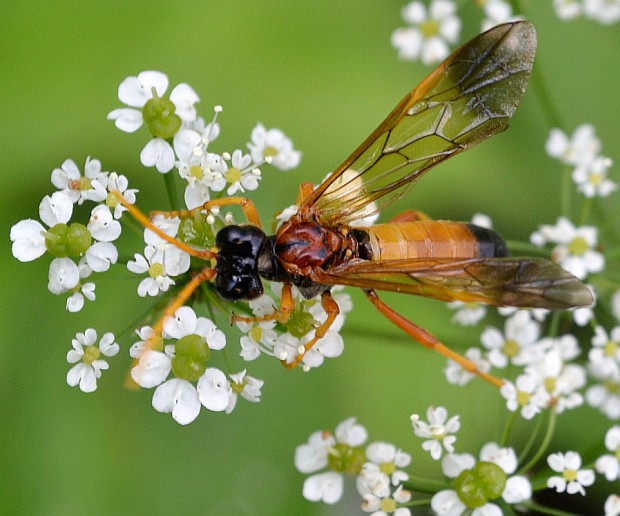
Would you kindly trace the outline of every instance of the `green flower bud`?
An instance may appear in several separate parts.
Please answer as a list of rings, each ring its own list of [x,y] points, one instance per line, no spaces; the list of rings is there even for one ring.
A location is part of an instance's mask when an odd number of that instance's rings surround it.
[[[462,471],[455,481],[455,490],[460,500],[469,508],[475,508],[483,506],[489,501],[499,498],[504,490],[507,478],[505,473],[497,464],[482,461],[477,463],[473,468]]]

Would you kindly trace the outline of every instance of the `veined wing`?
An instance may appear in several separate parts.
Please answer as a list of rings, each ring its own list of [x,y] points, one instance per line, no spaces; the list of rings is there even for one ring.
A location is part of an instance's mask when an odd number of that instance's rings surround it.
[[[538,258],[501,257],[497,258],[444,259],[411,259],[387,261],[353,260],[321,273],[318,279],[321,283],[347,285],[368,289],[399,292],[424,296],[446,301],[479,302],[499,306],[509,306],[535,308],[562,309],[591,305],[594,299],[588,288],[574,276],[549,260]]]
[[[462,151],[505,129],[525,91],[533,63],[536,46],[535,28],[530,23],[521,21],[500,25],[481,34],[458,49],[401,101],[381,124],[344,163],[331,174],[303,201],[301,209],[311,209],[322,224],[350,223],[373,214],[402,195],[406,189],[426,171],[438,163],[457,153]]]

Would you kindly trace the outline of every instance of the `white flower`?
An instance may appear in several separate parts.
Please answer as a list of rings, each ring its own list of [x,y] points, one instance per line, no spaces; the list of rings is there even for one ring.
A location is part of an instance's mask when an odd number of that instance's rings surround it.
[[[513,16],[512,7],[506,0],[482,0],[482,3],[486,17],[483,19],[480,30],[485,31],[499,24],[514,21],[521,18]]]
[[[506,380],[500,389],[500,393],[506,400],[507,409],[513,412],[520,408],[521,415],[526,419],[531,419],[544,408],[547,407],[550,397],[540,383],[540,378],[532,374],[522,374],[517,377],[515,384]]]
[[[461,301],[454,301],[447,304],[449,309],[455,310],[455,313],[452,318],[452,322],[458,323],[463,326],[471,326],[476,325],[479,321],[483,319],[487,312],[487,307],[480,303],[468,303]]]
[[[392,34],[391,43],[397,50],[400,58],[408,60],[415,60],[420,59],[426,65],[438,62],[448,56],[449,52],[448,44],[455,44],[458,40],[462,22],[456,14],[456,4],[451,0],[431,0],[428,8],[420,1],[412,1],[404,7],[401,13],[403,18],[410,26],[398,29]]]
[[[230,386],[225,374],[217,368],[207,368],[202,376],[198,380],[196,388],[200,401],[205,408],[212,411],[224,411],[229,404]]]
[[[603,271],[605,264],[605,260],[602,254],[595,250],[598,238],[598,229],[593,226],[587,226],[575,227],[566,217],[559,217],[555,226],[547,225],[542,225],[539,230],[531,235],[531,240],[533,244],[541,246],[549,242],[557,244],[552,253],[553,260],[580,279],[584,279],[588,274]]]
[[[583,7],[585,16],[590,18],[604,25],[610,25],[616,23],[620,20],[620,0],[584,0],[584,5]]]
[[[69,159],[65,160],[59,169],[57,168],[52,171],[51,180],[52,184],[60,190],[67,194],[72,201],[81,205],[86,200],[97,202],[101,202],[105,200],[107,195],[106,189],[108,172],[101,172],[101,161],[87,157],[84,166],[84,176],[82,176],[77,166],[73,160]]]
[[[255,167],[260,165],[265,162],[270,164],[283,171],[286,171],[298,167],[301,157],[301,152],[294,150],[292,141],[280,130],[275,128],[267,130],[262,123],[258,123],[251,133],[251,141],[247,145],[252,157]]]
[[[464,513],[467,508],[457,495],[456,491],[449,489],[439,491],[433,495],[431,502],[431,507],[435,514],[449,516],[458,516]]]
[[[559,18],[563,20],[568,20],[573,19],[581,15],[582,10],[582,6],[579,0],[553,0],[553,5]]]
[[[428,423],[421,421],[417,414],[413,414],[410,418],[415,434],[419,437],[429,439],[422,444],[423,449],[430,452],[432,458],[435,460],[440,460],[444,447],[448,454],[454,452],[454,444],[456,437],[452,434],[458,431],[460,427],[459,416],[454,416],[447,420],[447,410],[443,407],[428,407],[427,414]]]
[[[190,423],[195,420],[199,413],[201,404],[195,387],[189,381],[173,378],[158,386],[154,393],[152,401],[152,405],[158,412],[167,413],[171,413],[174,420],[181,425],[185,425]]]
[[[596,460],[595,467],[598,473],[603,474],[608,481],[614,481],[620,479],[620,426],[612,426],[607,432],[605,436],[605,446],[613,454],[607,454],[603,455]]]
[[[595,479],[594,473],[591,469],[581,470],[581,458],[578,452],[569,451],[565,453],[555,453],[548,456],[547,461],[552,470],[562,474],[561,476],[553,475],[547,481],[547,487],[554,489],[559,493],[566,492],[569,494],[579,493],[585,495],[585,487],[592,485]]]
[[[517,365],[525,365],[538,359],[542,354],[542,350],[536,345],[540,334],[540,328],[538,323],[531,319],[529,312],[524,310],[520,310],[506,320],[504,334],[494,327],[490,327],[484,330],[480,338],[482,345],[489,349],[488,358],[493,367],[504,368],[510,363]]]
[[[389,488],[389,485],[397,486],[403,482],[407,481],[409,477],[407,473],[397,468],[405,468],[411,463],[411,456],[389,443],[381,442],[373,442],[366,449],[366,457],[368,461],[364,465],[359,477],[368,488],[375,493],[379,492],[384,488]],[[386,472],[390,472],[389,476]]]
[[[156,98],[160,100],[166,92],[168,85],[168,79],[165,74],[155,71],[144,71],[135,76],[127,77],[120,85],[118,91],[119,100],[131,107],[116,109],[108,114],[107,118],[114,121],[116,126],[124,132],[133,132],[140,128],[144,122],[143,109],[148,102]],[[172,131],[168,126],[165,134],[158,134],[163,130],[160,125],[148,128],[155,137],[147,143],[141,152],[140,157],[142,164],[146,166],[155,166],[159,172],[166,173],[174,167],[174,150],[165,139],[172,136],[178,137],[181,122],[190,124],[196,120],[196,113],[194,105],[199,99],[196,93],[186,84],[182,83],[178,85],[171,91],[169,99],[175,109],[168,117],[177,117],[176,130]]]
[[[411,513],[408,507],[397,507],[397,504],[405,504],[411,500],[411,493],[404,489],[401,484],[392,492],[390,488],[378,493],[372,491],[366,488],[363,483],[358,482],[358,490],[364,499],[361,507],[364,512],[372,513],[372,516],[386,516],[389,514],[396,516],[410,516]]]
[[[255,378],[246,374],[246,369],[238,373],[230,375],[231,383],[231,391],[229,394],[229,400],[228,405],[226,408],[226,413],[230,413],[235,407],[238,395],[240,395],[248,401],[256,403],[260,401],[261,391],[264,381]]]
[[[585,386],[586,382],[586,375],[583,367],[576,364],[566,364],[559,349],[555,348],[546,352],[540,360],[528,366],[525,371],[529,374],[538,377],[540,385],[545,390],[549,397],[548,405],[559,414],[565,410],[575,408],[583,404],[583,396],[577,390]]]
[[[564,164],[572,166],[588,166],[595,158],[601,150],[601,141],[596,137],[594,127],[589,124],[582,124],[576,128],[570,139],[564,132],[559,129],[552,129],[546,144],[546,151],[552,157],[558,159]]]
[[[596,370],[604,376],[613,375],[620,378],[620,326],[613,328],[609,335],[602,326],[596,326],[594,330],[594,335],[592,338],[592,347],[588,353],[589,367]]]
[[[46,251],[45,236],[46,229],[42,224],[34,220],[28,219],[19,222],[12,226],[10,233],[10,238],[12,242],[12,254],[19,260],[23,262],[32,261],[42,256]],[[42,222],[51,228],[58,224],[65,224],[70,220],[73,210],[73,204],[68,194],[64,192],[56,192],[49,196],[45,196],[39,206],[39,215]]]
[[[577,186],[579,191],[587,197],[607,197],[618,188],[616,183],[607,178],[607,171],[613,163],[611,159],[603,156],[598,156],[587,166],[580,166],[574,169],[571,177]]]
[[[137,189],[132,189],[128,188],[128,180],[124,175],[120,175],[115,172],[111,172],[108,177],[107,188],[108,192],[115,191],[121,193],[124,199],[131,204],[135,204]],[[109,206],[114,209],[113,215],[115,219],[120,219],[123,212],[127,210],[127,209],[124,205],[117,201],[116,197],[114,197],[114,206]],[[111,200],[108,197],[108,202]]]
[[[589,405],[597,408],[606,415],[609,419],[616,420],[620,419],[620,397],[618,393],[620,392],[620,375],[612,370],[596,368],[596,364],[589,363],[589,373],[592,378],[599,382],[589,387],[586,391],[586,400]]]
[[[252,165],[252,159],[250,155],[244,155],[241,150],[235,150],[231,156],[223,155],[227,169],[224,174],[224,178],[229,186],[226,193],[231,196],[238,192],[252,191],[257,189],[259,180],[261,179],[260,171]],[[226,163],[229,159],[231,163],[231,167]]]
[[[97,339],[97,334],[94,329],[90,328],[83,333],[77,333],[72,342],[73,349],[67,353],[67,361],[75,365],[68,371],[66,379],[68,384],[73,387],[79,385],[81,391],[86,392],[91,392],[95,391],[97,386],[96,382],[101,376],[101,372],[109,368],[107,361],[101,358],[101,354],[107,357],[112,357],[118,353],[119,347],[113,334],[108,332],[103,335],[98,345],[96,345]]]
[[[298,446],[295,452],[295,466],[302,473],[315,473],[304,481],[303,497],[311,501],[322,501],[328,504],[335,504],[342,497],[344,477],[342,473],[331,471],[316,473],[328,466],[328,455],[341,453],[333,446],[340,444],[340,449],[344,448],[342,457],[345,461],[349,450],[352,454],[367,440],[367,432],[364,427],[356,423],[356,419],[352,417],[340,423],[337,427],[334,435],[325,431],[319,431],[312,434],[306,444]]]
[[[190,335],[197,335],[203,337],[211,350],[220,350],[224,348],[226,344],[226,338],[224,333],[210,320],[204,317],[198,317],[192,308],[186,306],[182,306],[175,311],[174,317],[165,318],[163,336],[166,338],[170,337],[179,340],[184,337]]]
[[[610,494],[606,500],[604,507],[605,512],[605,516],[616,516],[620,515],[620,496],[614,494]]]
[[[168,275],[164,261],[165,256],[189,256],[173,246],[167,247],[165,252],[152,246],[146,246],[144,252],[144,256],[137,253],[133,255],[136,260],[127,262],[127,268],[132,272],[139,274],[143,274],[148,273],[148,277],[142,280],[138,286],[138,294],[141,298],[147,295],[154,297],[161,292],[167,291],[169,287],[175,283]],[[189,269],[189,258],[186,263]]]

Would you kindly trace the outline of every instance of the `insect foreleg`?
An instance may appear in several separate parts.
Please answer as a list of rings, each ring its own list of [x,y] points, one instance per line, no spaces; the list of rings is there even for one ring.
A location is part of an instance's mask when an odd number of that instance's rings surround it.
[[[480,377],[486,381],[499,388],[503,385],[503,381],[478,369],[474,363],[455,352],[443,344],[434,336],[407,319],[385,304],[378,296],[374,290],[366,290],[365,293],[368,298],[379,311],[401,329],[415,340],[424,346],[437,352],[454,361],[467,371]]]
[[[242,197],[228,197],[220,199],[215,199],[207,202],[202,205],[190,210],[162,211],[154,211],[151,215],[162,215],[169,218],[174,217],[192,217],[197,213],[203,211],[208,211],[215,208],[238,205],[249,223],[262,229],[262,224],[256,208],[253,202],[249,199]]]
[[[185,243],[169,235],[153,224],[150,218],[145,215],[142,211],[133,204],[127,201],[119,191],[112,191],[117,200],[127,209],[131,216],[143,226],[156,234],[161,238],[174,246],[191,255],[205,260],[215,257],[215,253],[209,250],[198,250],[191,247]]]

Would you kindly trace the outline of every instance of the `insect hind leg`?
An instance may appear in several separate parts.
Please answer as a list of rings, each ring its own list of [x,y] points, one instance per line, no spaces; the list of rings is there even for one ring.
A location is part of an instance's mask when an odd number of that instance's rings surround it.
[[[391,308],[382,301],[374,290],[366,290],[365,294],[372,304],[387,318],[416,341],[426,347],[437,352],[454,361],[467,371],[478,376],[496,387],[500,388],[504,382],[500,379],[480,370],[473,362],[460,355],[441,343],[438,339],[428,332],[407,319]]]

